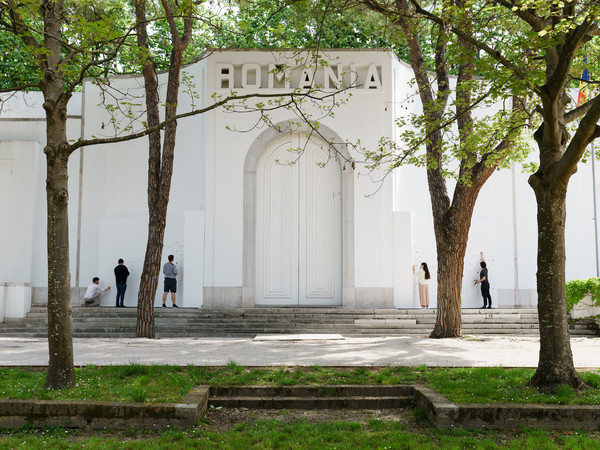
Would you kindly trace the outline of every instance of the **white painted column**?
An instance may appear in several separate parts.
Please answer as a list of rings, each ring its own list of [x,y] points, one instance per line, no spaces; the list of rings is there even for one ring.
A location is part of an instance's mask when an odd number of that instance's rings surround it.
[[[397,308],[411,308],[415,307],[414,290],[414,282],[411,265],[412,261],[412,212],[393,212],[393,229],[394,243],[393,247],[394,255],[394,272],[393,276],[394,286],[394,306]]]
[[[31,284],[27,283],[4,283],[4,318],[24,318],[31,309]]]
[[[5,295],[5,287],[4,283],[0,283],[0,323],[4,322],[5,312],[5,303],[4,299]]]
[[[183,301],[182,306],[187,307],[202,307],[203,303],[204,279],[204,265],[205,211],[185,211],[184,226],[184,249],[185,267],[183,273]]]

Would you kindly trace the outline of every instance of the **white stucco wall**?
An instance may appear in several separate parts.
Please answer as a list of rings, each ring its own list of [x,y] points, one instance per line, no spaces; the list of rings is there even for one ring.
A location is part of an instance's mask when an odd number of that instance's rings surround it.
[[[40,92],[4,94],[0,114],[0,203],[3,209],[3,217],[0,221],[0,247],[5,255],[0,266],[0,283],[26,284],[28,289],[15,288],[11,298],[16,298],[24,294],[23,305],[4,305],[13,311],[7,317],[21,317],[28,311],[33,297],[33,301],[45,302],[47,295],[46,207],[45,179],[46,175],[46,162],[43,151],[46,141],[45,114],[42,107],[43,99]],[[71,282],[75,287],[79,165],[79,151],[71,155],[69,162],[69,219]],[[80,135],[81,93],[75,93],[68,105],[67,135],[69,139],[77,139]]]
[[[100,276],[102,286],[115,285],[113,270],[119,258],[123,258],[130,272],[125,299],[125,306],[137,306],[137,292],[143,267],[148,224],[147,184],[148,150],[148,137],[113,144],[84,148],[84,166],[81,251],[83,256],[80,269],[82,286],[89,284],[94,276]],[[200,115],[178,121],[173,174],[163,252],[166,263],[166,256],[173,253],[180,269],[177,303],[183,306],[197,306],[197,299],[185,300],[185,213],[191,211],[204,211],[204,126],[204,119]],[[111,79],[111,87],[101,88],[90,81],[85,82],[84,125],[84,137],[113,137],[116,131],[111,125],[111,115],[103,103],[105,98],[110,98],[111,105],[117,105],[116,99],[123,100],[122,93],[127,92],[126,102],[134,103],[133,114],[139,119],[131,123],[132,129],[138,131],[144,128],[141,124],[144,119],[143,82],[141,77],[125,76]],[[204,61],[185,68],[186,77],[197,85],[198,95],[190,96],[186,86],[182,83],[179,112],[189,111],[192,103],[202,105],[204,101]],[[114,305],[116,292],[113,290],[103,296],[100,304],[108,306]],[[121,128],[130,122],[123,115],[116,112],[113,119]],[[156,294],[156,306],[162,303],[162,276]],[[163,95],[167,76],[161,73],[159,80]],[[127,130],[116,130],[126,134]]]

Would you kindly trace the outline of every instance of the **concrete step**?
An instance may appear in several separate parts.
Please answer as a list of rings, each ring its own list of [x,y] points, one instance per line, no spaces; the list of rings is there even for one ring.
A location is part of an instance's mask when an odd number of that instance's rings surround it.
[[[235,396],[244,396],[248,397],[255,396],[265,397],[282,396],[309,397],[320,396],[318,397],[331,396],[383,396],[406,395],[412,395],[413,391],[413,387],[409,385],[385,385],[320,385],[296,386],[211,386],[209,395],[218,397]]]
[[[506,328],[539,329],[539,323],[514,323],[516,322],[508,323],[495,323],[491,322],[479,323],[464,323],[463,321],[462,328],[465,329],[483,329],[490,328],[502,329]]]
[[[220,308],[159,308],[155,308],[155,324],[157,335],[165,337],[253,336],[257,334],[305,334],[321,333],[326,330],[346,336],[381,336],[412,335],[425,336],[430,333],[436,320],[437,310],[409,309],[400,310],[323,308],[317,307],[265,308],[261,307],[232,309]],[[538,335],[537,309],[462,309],[462,329],[464,334],[517,335]],[[105,307],[95,308],[73,307],[73,329],[75,337],[135,336],[137,308],[125,308]],[[47,308],[36,304],[26,319],[10,320],[0,325],[0,336],[47,336]],[[596,333],[593,323],[576,323],[571,326],[571,335],[592,336]]]
[[[413,406],[414,400],[412,396],[395,396],[393,397],[314,397],[310,398],[298,397],[277,397],[269,398],[247,397],[209,398],[209,405],[217,407],[243,407],[251,409],[350,409],[354,410],[367,409],[389,409]]]
[[[256,386],[234,387],[210,387],[209,404],[216,407],[241,407],[257,409],[379,409],[398,408],[412,406],[414,401],[413,387],[398,385],[376,386]]]
[[[539,329],[510,328],[504,329],[489,329],[485,330],[479,329],[466,329],[462,328],[462,333],[466,335],[504,335],[527,336],[539,336]]]
[[[350,318],[348,319],[344,318],[338,319],[334,318],[328,319],[308,319],[306,320],[275,316],[269,319],[260,320],[254,319],[249,319],[241,317],[237,318],[199,318],[191,316],[187,317],[163,316],[155,316],[155,320],[161,320],[165,322],[174,323],[204,324],[207,323],[253,323],[260,324],[283,323],[307,323],[305,324],[318,323],[349,324],[353,324],[355,319]],[[84,323],[113,321],[124,322],[137,320],[136,316],[126,317],[88,317],[74,316],[72,321]],[[37,320],[41,322],[44,320]]]

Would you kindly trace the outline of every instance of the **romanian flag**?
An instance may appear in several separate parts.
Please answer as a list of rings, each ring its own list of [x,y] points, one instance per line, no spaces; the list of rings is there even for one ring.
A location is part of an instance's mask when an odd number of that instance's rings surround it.
[[[586,102],[588,95],[588,82],[590,81],[590,77],[588,68],[585,68],[582,74],[582,81],[580,81],[579,92],[578,97],[577,106],[580,106]],[[587,57],[585,57],[583,62],[587,63]]]

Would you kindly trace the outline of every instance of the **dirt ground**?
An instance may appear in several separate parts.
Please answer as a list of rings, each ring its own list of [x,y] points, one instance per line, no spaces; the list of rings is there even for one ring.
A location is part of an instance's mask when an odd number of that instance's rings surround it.
[[[262,419],[275,419],[284,422],[302,421],[311,422],[345,421],[350,422],[367,423],[371,420],[378,420],[391,421],[406,424],[407,430],[418,427],[413,418],[413,409],[407,408],[372,410],[301,410],[297,409],[283,410],[252,410],[245,408],[211,408],[204,414],[205,426],[215,431],[225,431],[232,430],[239,423],[248,423]]]

